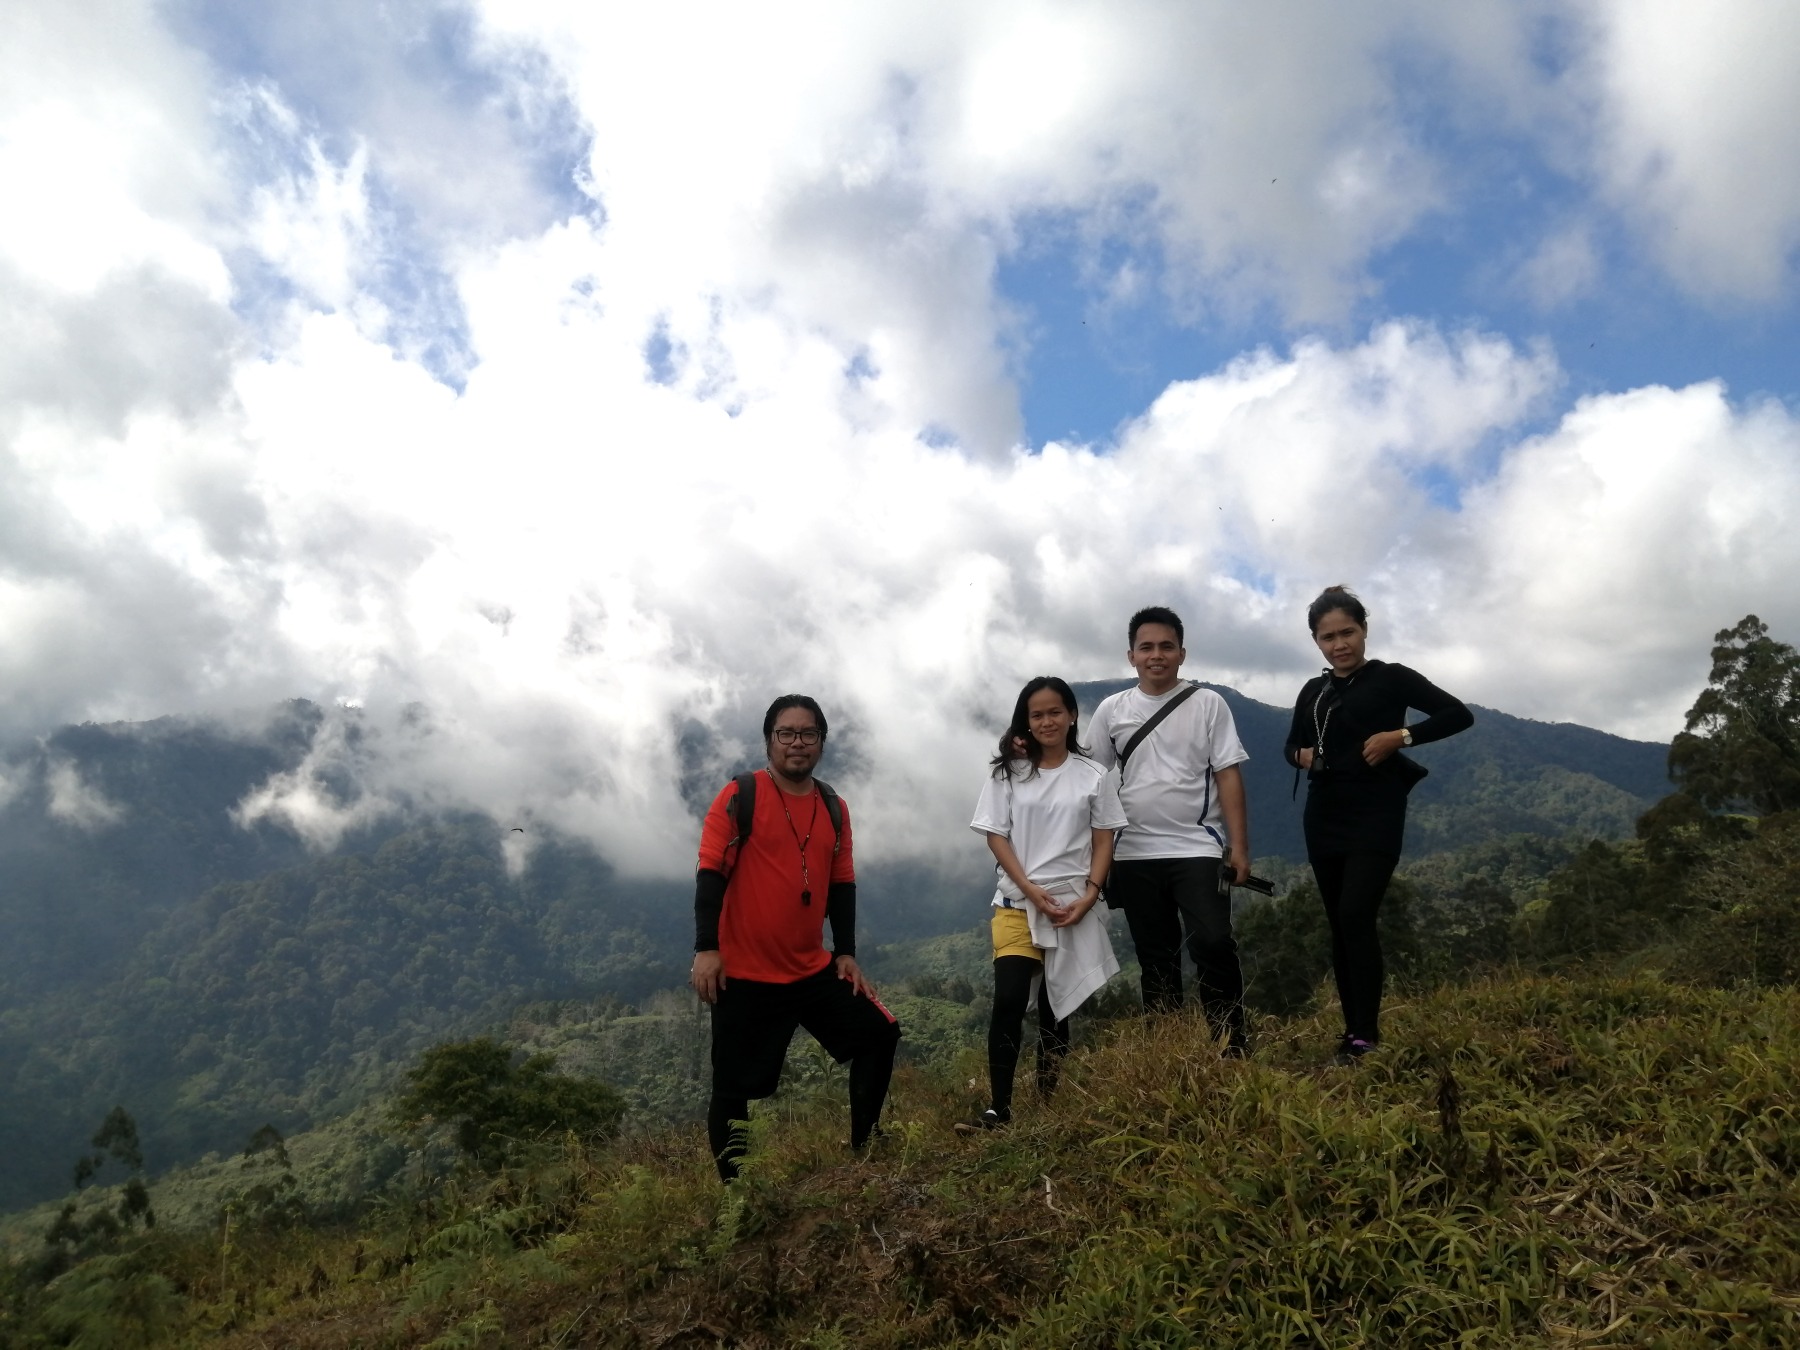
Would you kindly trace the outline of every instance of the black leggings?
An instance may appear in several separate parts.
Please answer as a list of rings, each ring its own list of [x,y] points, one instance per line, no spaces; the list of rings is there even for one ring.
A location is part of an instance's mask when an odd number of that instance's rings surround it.
[[[1347,1036],[1374,1043],[1379,1041],[1379,1013],[1384,981],[1384,965],[1377,929],[1378,909],[1399,859],[1396,854],[1356,852],[1311,856],[1309,860],[1316,878],[1332,935],[1333,968]]]
[[[1024,1016],[1029,999],[1033,980],[1042,974],[1043,962],[1027,956],[1005,956],[994,958],[995,993],[988,1038],[988,1056],[993,1110],[1003,1118],[1010,1116],[1014,1076],[1022,1045]],[[1057,1019],[1049,1000],[1047,985],[1039,988],[1038,1003],[1039,1039],[1037,1069],[1040,1092],[1047,1095],[1054,1090],[1062,1059],[1070,1048],[1068,1018]]]

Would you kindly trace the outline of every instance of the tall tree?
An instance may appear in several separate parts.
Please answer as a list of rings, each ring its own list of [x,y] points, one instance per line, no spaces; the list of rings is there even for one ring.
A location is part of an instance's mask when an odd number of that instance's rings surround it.
[[[1734,627],[1716,633],[1709,684],[1686,715],[1686,729],[1675,737],[1669,754],[1670,777],[1709,809],[1748,811],[1762,816],[1800,808],[1800,655],[1792,646],[1769,638],[1767,625],[1751,614]]]

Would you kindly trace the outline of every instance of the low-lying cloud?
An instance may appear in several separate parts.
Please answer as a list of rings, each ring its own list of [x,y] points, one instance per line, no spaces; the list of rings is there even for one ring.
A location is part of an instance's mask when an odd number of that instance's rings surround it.
[[[368,110],[378,79],[299,106],[292,91],[322,78],[316,44],[271,44],[299,69],[226,72],[123,3],[143,37],[131,52],[71,18],[31,31],[32,51],[66,83],[0,84],[3,130],[40,128],[51,105],[84,143],[104,130],[122,162],[181,146],[171,178],[109,180],[130,211],[52,198],[0,239],[1,311],[0,394],[0,674],[13,694],[4,731],[310,697],[335,708],[306,762],[239,805],[324,845],[387,811],[468,808],[593,839],[626,871],[674,876],[691,866],[694,809],[756,746],[760,710],[776,692],[813,691],[833,716],[830,774],[854,801],[865,857],[960,851],[982,761],[1023,678],[1123,675],[1124,618],[1141,603],[1173,603],[1189,622],[1190,672],[1283,703],[1316,664],[1300,615],[1319,585],[1349,581],[1371,602],[1374,651],[1413,663],[1472,701],[1645,737],[1668,737],[1705,675],[1708,638],[1751,609],[1792,637],[1800,608],[1780,582],[1800,561],[1779,504],[1799,498],[1800,429],[1782,404],[1736,404],[1718,382],[1566,397],[1557,354],[1537,339],[1400,318],[1346,328],[1374,255],[1453,206],[1456,184],[1407,113],[1392,54],[1403,30],[1466,76],[1467,104],[1529,143],[1586,81],[1620,159],[1608,170],[1559,148],[1559,164],[1595,183],[1592,211],[1621,210],[1662,122],[1644,113],[1635,46],[1602,21],[1577,27],[1576,60],[1554,77],[1529,61],[1532,10],[1335,8],[1321,29],[1282,9],[1165,24],[1157,7],[873,9],[751,23],[742,7],[610,13],[535,4],[468,19],[463,54],[489,100],[428,116]],[[1104,445],[1020,445],[1010,316],[994,267],[1043,211],[1158,242],[1168,305],[1193,313],[1280,314],[1279,337],[1166,389]],[[543,126],[587,128],[586,161],[561,189],[499,163]],[[1585,232],[1579,258],[1546,248],[1530,281],[1546,305],[1604,283]],[[1798,205],[1775,193],[1759,205],[1757,284],[1784,277]],[[1692,290],[1735,297],[1747,284],[1702,242],[1662,254]],[[1691,157],[1670,157],[1644,192],[1644,229],[1669,216]],[[439,184],[460,133],[472,182],[493,169],[493,201]],[[71,822],[103,809],[66,783]],[[83,111],[105,85],[113,113]]]

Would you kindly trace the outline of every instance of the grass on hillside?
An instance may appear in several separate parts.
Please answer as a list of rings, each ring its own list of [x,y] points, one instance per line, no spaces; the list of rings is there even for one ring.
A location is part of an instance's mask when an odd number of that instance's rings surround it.
[[[864,1161],[846,1155],[840,1079],[772,1103],[755,1132],[753,1168],[730,1190],[717,1186],[698,1130],[679,1130],[592,1152],[573,1150],[530,1171],[394,1196],[356,1232],[250,1235],[222,1254],[215,1237],[169,1237],[142,1253],[169,1282],[166,1322],[174,1341],[248,1347],[1142,1345],[1694,1346],[1800,1344],[1800,1136],[1793,1095],[1800,1063],[1800,993],[1703,991],[1642,977],[1493,979],[1395,1004],[1387,1018],[1388,1048],[1348,1070],[1321,1064],[1333,1033],[1324,1016],[1265,1027],[1253,1062],[1222,1062],[1188,1017],[1125,1022],[1072,1060],[1057,1097],[1002,1133],[964,1141],[949,1128],[980,1103],[965,1085],[973,1054],[951,1070],[906,1069],[896,1082],[887,1136]]]

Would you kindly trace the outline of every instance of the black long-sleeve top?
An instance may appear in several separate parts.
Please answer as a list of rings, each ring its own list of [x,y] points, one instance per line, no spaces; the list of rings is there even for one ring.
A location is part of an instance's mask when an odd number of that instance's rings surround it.
[[[1473,715],[1463,703],[1405,665],[1370,660],[1349,677],[1325,673],[1306,683],[1297,701],[1285,751],[1288,763],[1298,765],[1298,751],[1308,748],[1319,750],[1319,728],[1324,730],[1322,753],[1315,758],[1313,776],[1371,779],[1396,776],[1392,758],[1377,767],[1365,764],[1361,750],[1369,735],[1403,728],[1408,708],[1426,713],[1425,719],[1411,725],[1413,745],[1423,745],[1461,732],[1473,724]]]
[[[1305,833],[1310,856],[1366,851],[1397,856],[1402,852],[1408,790],[1425,771],[1400,753],[1370,767],[1362,758],[1362,746],[1372,734],[1402,730],[1409,707],[1427,715],[1409,727],[1416,746],[1466,730],[1475,720],[1466,705],[1404,665],[1370,661],[1346,678],[1327,672],[1306,683],[1297,701],[1284,755],[1297,768],[1299,750],[1314,748],[1305,816]]]

